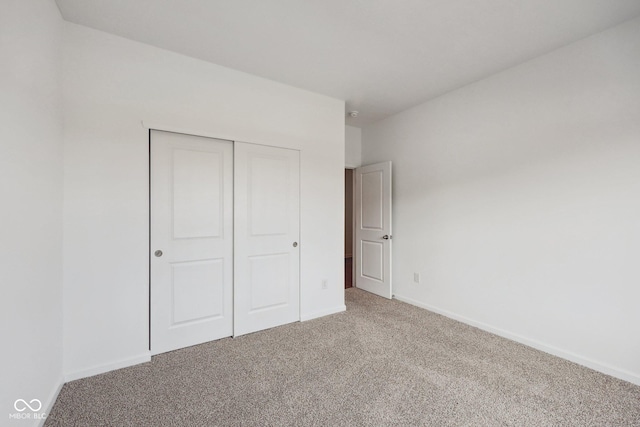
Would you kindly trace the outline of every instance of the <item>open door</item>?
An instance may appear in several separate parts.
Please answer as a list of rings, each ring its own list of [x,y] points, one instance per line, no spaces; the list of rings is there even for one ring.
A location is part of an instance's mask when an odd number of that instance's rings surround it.
[[[356,287],[386,298],[392,299],[391,252],[392,236],[391,213],[392,202],[391,191],[391,177],[392,165],[390,161],[361,167],[355,170],[356,187],[355,191],[356,239],[355,249]]]

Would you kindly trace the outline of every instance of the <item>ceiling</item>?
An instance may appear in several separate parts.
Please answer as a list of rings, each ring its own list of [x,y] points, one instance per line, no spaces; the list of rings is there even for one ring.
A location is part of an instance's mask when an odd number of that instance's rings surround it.
[[[640,0],[56,0],[65,20],[93,28],[346,101],[347,111],[359,110],[358,119],[346,118],[346,124],[361,126],[383,118],[617,24],[640,15]]]

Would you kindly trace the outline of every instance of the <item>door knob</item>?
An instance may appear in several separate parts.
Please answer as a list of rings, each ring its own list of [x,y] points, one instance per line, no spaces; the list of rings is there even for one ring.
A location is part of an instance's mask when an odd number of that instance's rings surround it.
[[[163,254],[164,253],[160,250],[156,250],[154,253],[155,256],[157,257],[161,257]]]
[[[381,237],[383,238],[381,239],[387,240],[391,239],[391,236],[389,235],[385,235]]]
[[[298,246],[298,243],[297,242],[293,242],[293,246],[294,248]]]

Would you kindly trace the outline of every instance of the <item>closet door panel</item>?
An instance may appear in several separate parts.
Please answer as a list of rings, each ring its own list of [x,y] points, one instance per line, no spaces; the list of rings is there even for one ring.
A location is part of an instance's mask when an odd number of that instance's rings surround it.
[[[299,309],[299,151],[236,142],[234,157],[234,183],[235,189],[234,212],[235,255],[234,262],[234,336],[241,335],[300,320]]]
[[[151,353],[156,354],[230,336],[233,329],[233,142],[160,131],[152,131],[150,143],[151,163],[150,190],[151,208],[150,301]]]

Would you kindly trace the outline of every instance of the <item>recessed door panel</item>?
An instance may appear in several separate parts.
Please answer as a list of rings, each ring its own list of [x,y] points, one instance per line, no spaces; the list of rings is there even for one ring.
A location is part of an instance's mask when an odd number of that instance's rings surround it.
[[[289,212],[287,203],[288,189],[288,158],[254,156],[250,158],[248,177],[250,181],[248,186],[249,198],[250,232],[252,236],[283,235],[288,232]]]
[[[362,209],[360,210],[361,216],[362,229],[378,230],[382,230],[384,226],[382,205],[383,201],[383,171],[378,170],[373,171],[361,174],[361,197]]]
[[[383,260],[384,256],[384,245],[380,242],[363,241],[361,243],[362,265],[362,276],[366,278],[380,282],[384,281],[384,276],[383,272],[384,264]]]
[[[224,260],[220,259],[176,263],[172,264],[172,299],[173,313],[172,326],[181,325],[190,322],[218,318],[224,314]]]
[[[255,256],[249,257],[249,270],[251,307],[249,312],[253,313],[259,310],[276,309],[288,303],[289,293],[289,263],[290,253],[284,253],[282,254],[275,254]]]
[[[172,193],[173,215],[173,235],[175,239],[184,238],[219,237],[222,233],[224,202],[222,198],[223,193],[224,171],[223,159],[220,153],[195,150],[172,149],[173,162],[172,169],[173,180]]]

